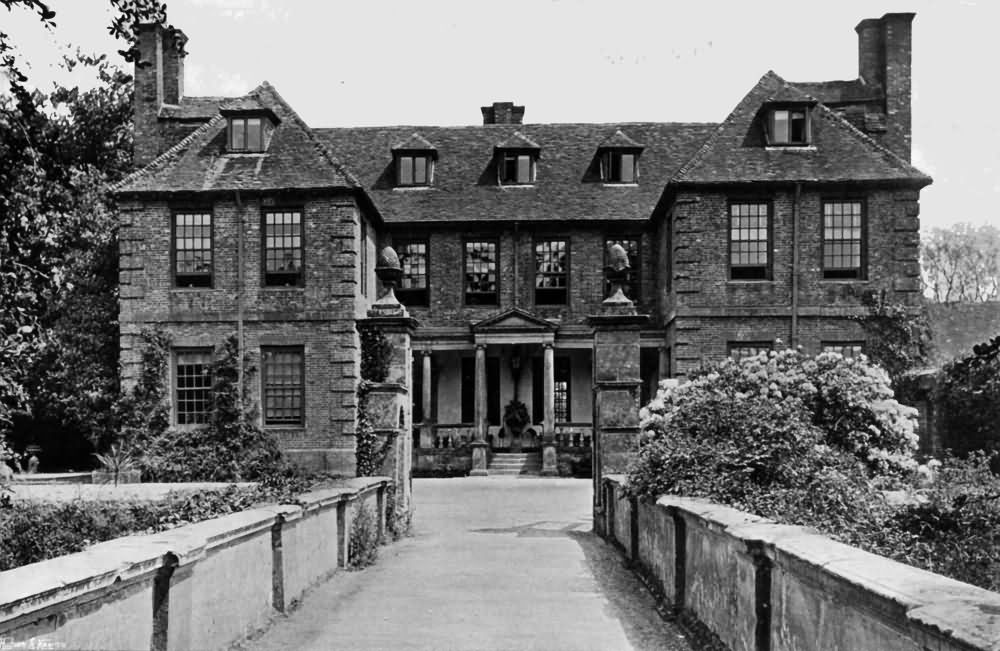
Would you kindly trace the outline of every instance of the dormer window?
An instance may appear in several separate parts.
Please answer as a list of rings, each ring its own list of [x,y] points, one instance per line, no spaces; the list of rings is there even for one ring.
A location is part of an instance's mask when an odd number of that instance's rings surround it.
[[[785,107],[775,108],[770,111],[768,130],[768,145],[786,145],[799,146],[808,145],[810,141],[809,107],[801,106],[799,107]]]
[[[227,120],[227,151],[231,153],[260,153],[267,150],[273,132],[279,122],[278,117],[269,109],[260,105],[256,101],[240,100],[231,106],[222,108],[220,112]]]
[[[434,174],[434,164],[437,157],[437,151],[433,144],[418,133],[413,133],[410,137],[392,148],[395,170],[395,183],[397,187],[414,187],[429,186],[433,184]]]
[[[504,153],[500,173],[500,180],[502,184],[530,184],[535,182],[535,163],[534,156],[528,153],[511,153]]]
[[[637,158],[635,154],[616,150],[608,150],[604,152],[601,161],[601,170],[602,180],[606,183],[635,183],[637,178],[637,172],[636,168]]]
[[[236,152],[260,152],[264,150],[264,143],[262,117],[252,118],[230,118],[229,125],[229,150]]]
[[[600,181],[607,184],[634,184],[638,182],[638,159],[643,149],[643,145],[631,138],[620,129],[598,145],[596,158],[592,163],[585,176],[589,180],[596,181],[599,166]]]
[[[396,159],[397,181],[397,186],[423,186],[431,184],[433,163],[431,157],[427,155],[398,154]]]
[[[513,133],[508,139],[496,145],[494,154],[497,171],[497,180],[500,185],[530,185],[535,183],[537,174],[537,163],[540,153],[540,146],[519,131]]]

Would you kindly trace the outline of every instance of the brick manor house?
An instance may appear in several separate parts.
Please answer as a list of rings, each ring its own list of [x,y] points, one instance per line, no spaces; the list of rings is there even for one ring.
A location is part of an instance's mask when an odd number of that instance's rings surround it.
[[[267,81],[241,97],[185,97],[183,32],[152,25],[142,28],[135,74],[135,172],[114,190],[121,210],[120,318],[122,361],[126,379],[137,374],[143,328],[158,324],[172,337],[170,380],[173,422],[180,428],[204,423],[210,383],[205,370],[214,346],[238,331],[257,368],[253,383],[262,425],[276,433],[289,455],[309,467],[353,471],[360,355],[358,326],[383,292],[374,272],[383,246],[395,249],[403,271],[395,294],[413,320],[412,365],[407,371],[416,467],[431,467],[446,449],[456,460],[468,441],[499,451],[510,447],[534,451],[547,439],[567,453],[593,445],[601,381],[609,387],[631,385],[624,424],[635,429],[635,411],[661,378],[683,378],[709,360],[789,346],[856,354],[866,343],[855,321],[864,292],[885,292],[899,304],[919,304],[918,197],[931,178],[911,166],[911,26],[914,14],[894,13],[859,23],[859,78],[846,81],[788,82],[773,72],[766,72],[721,123],[525,124],[525,107],[502,101],[481,108],[482,124],[459,127],[413,126],[318,128],[308,126]],[[624,318],[607,317],[613,288],[604,272],[615,243],[624,249],[630,268],[620,284],[630,302]],[[504,408],[515,398],[525,404],[529,423],[519,435],[503,425]],[[608,345],[607,370],[597,360],[601,345]],[[625,332],[624,340],[601,340],[604,332]]]

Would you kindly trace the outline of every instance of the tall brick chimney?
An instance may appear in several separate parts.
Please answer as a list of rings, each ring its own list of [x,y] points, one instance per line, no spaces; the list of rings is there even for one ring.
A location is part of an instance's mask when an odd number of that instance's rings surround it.
[[[184,48],[187,38],[180,30],[166,28],[160,24],[141,24],[138,39],[139,56],[134,69],[134,140],[133,163],[137,168],[146,165],[162,152],[163,146],[161,129],[158,118],[159,111],[163,105],[178,105],[184,94]]]
[[[870,86],[879,88],[884,98],[884,110],[886,118],[886,131],[881,140],[884,145],[909,162],[911,155],[911,75],[912,23],[915,13],[888,13],[879,19],[865,19],[856,26],[859,42],[859,76]]]
[[[484,125],[497,124],[522,124],[525,106],[515,106],[513,102],[495,102],[490,106],[481,107]]]

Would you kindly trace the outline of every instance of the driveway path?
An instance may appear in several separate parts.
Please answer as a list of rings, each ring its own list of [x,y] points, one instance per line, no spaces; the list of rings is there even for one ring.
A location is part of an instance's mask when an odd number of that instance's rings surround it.
[[[308,593],[300,609],[280,620],[262,637],[241,647],[255,651],[294,650],[465,650],[663,650],[676,651],[692,649],[680,630],[662,620],[655,611],[653,599],[622,563],[620,555],[591,533],[590,480],[515,478],[415,479],[414,536],[380,549],[377,564],[359,572],[339,573],[334,579]]]

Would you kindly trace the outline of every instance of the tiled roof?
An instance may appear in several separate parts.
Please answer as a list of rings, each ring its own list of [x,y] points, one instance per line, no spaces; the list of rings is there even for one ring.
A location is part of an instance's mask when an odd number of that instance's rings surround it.
[[[164,153],[144,168],[127,177],[114,188],[115,193],[176,192],[223,190],[256,190],[342,188],[356,187],[357,183],[347,170],[331,155],[324,142],[319,140],[269,83],[265,82],[245,97],[226,101],[227,105],[270,109],[281,120],[273,132],[266,153],[226,154],[227,120],[218,113],[206,123]]]
[[[770,102],[783,101],[817,102],[815,98],[801,91],[772,72],[767,72],[697,152],[670,181],[677,183],[733,183],[775,181],[832,182],[843,181],[909,181],[926,185],[932,180],[894,153],[877,143],[823,104],[817,104],[812,113],[811,128],[812,140],[809,147],[764,147],[762,121],[766,117],[761,108]]]
[[[234,98],[207,96],[205,97],[184,97],[179,105],[163,105],[158,113],[160,118],[188,121],[208,121],[217,114],[221,104]]]
[[[649,220],[669,178],[691,156],[714,128],[713,124],[648,123],[584,124],[488,125],[459,127],[409,126],[319,129],[314,130],[356,174],[387,222],[417,222],[508,220]],[[438,153],[433,188],[393,189],[392,147],[416,131],[435,144]],[[497,187],[494,154],[495,143],[506,141],[517,131],[542,146],[536,181],[532,186]],[[639,162],[639,184],[607,185],[600,182],[597,147],[619,129],[645,144]]]
[[[436,149],[430,142],[418,133],[415,132],[405,140],[397,144],[392,147],[393,150],[416,151],[428,151]]]
[[[641,149],[643,146],[628,136],[620,129],[611,136],[602,141],[599,146],[604,148]]]

